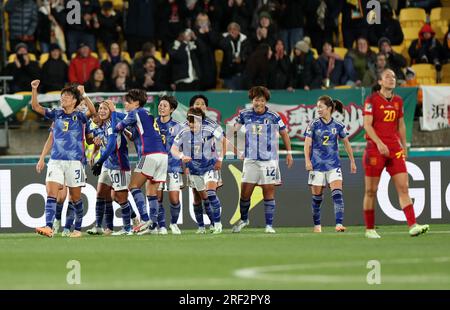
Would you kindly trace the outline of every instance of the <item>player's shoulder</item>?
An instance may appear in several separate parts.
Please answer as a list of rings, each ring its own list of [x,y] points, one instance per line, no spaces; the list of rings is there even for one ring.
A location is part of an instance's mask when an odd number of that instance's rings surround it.
[[[279,118],[280,117],[278,113],[269,109],[267,109],[266,114],[275,118]]]
[[[241,115],[249,115],[253,113],[253,109],[251,108],[246,108],[239,111],[240,116]]]
[[[402,97],[396,94],[394,94],[392,101],[395,102],[399,102],[403,103],[403,101]]]
[[[310,122],[309,126],[312,127],[310,128],[315,127],[321,124],[320,118],[318,117],[314,119]]]
[[[344,128],[347,126],[342,122],[338,120],[335,118],[333,118],[333,122],[338,126]]]

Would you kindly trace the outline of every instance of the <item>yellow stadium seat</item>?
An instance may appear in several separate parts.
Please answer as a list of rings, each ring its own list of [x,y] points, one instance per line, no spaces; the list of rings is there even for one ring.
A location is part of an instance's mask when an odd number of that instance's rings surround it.
[[[46,63],[49,58],[49,53],[45,53],[41,54],[41,55],[39,59],[39,63],[41,67]],[[67,57],[65,53],[62,53],[62,58],[64,62],[68,63],[68,61]]]
[[[448,27],[450,19],[450,7],[439,7],[431,10],[430,17],[430,22],[431,26],[436,33],[436,38],[441,42],[441,44],[444,39],[444,37],[448,30]]]
[[[441,83],[450,83],[450,64],[445,64],[442,66],[441,77]]]
[[[91,50],[91,56],[92,56],[98,59],[98,54],[96,52],[92,52]],[[77,54],[75,51],[71,56],[71,59],[75,58]]]
[[[122,51],[121,54],[122,59],[128,63],[131,64],[131,58],[128,52],[124,51]],[[102,53],[101,56],[101,61],[106,60],[108,58],[108,54],[106,53]]]
[[[335,86],[334,89],[350,89],[353,87],[350,85],[338,85],[340,86]]]
[[[396,53],[401,54],[402,54],[405,47],[403,46],[405,45],[394,45],[396,46],[391,46],[391,47]]]
[[[313,54],[314,59],[318,59],[319,55],[317,49],[313,48],[311,48],[311,50]]]
[[[218,77],[220,77],[220,73],[221,65],[223,61],[223,58],[224,54],[222,50],[218,49],[216,49],[215,52],[215,59],[217,75],[216,80],[216,89],[223,89],[223,80]]]
[[[403,46],[404,44],[404,49],[402,55],[406,57],[409,57],[408,50],[413,40],[418,39],[419,32],[420,30],[420,26],[419,28],[415,27],[407,27],[402,29],[404,35]]]
[[[8,59],[8,63],[11,63],[15,61],[16,54],[12,54],[10,55],[9,55]],[[36,61],[36,55],[32,53],[28,53],[28,54],[30,61]]]
[[[115,10],[120,11],[122,11],[123,10],[124,0],[109,0],[113,2],[113,6]],[[101,4],[106,1],[108,0],[100,0],[100,2]]]
[[[405,9],[401,9],[399,19],[400,23],[402,27],[421,27],[426,21],[426,13],[424,9],[420,8],[403,8]]]
[[[430,13],[430,22],[442,20],[446,20],[448,22],[450,19],[450,7],[436,7],[438,8],[433,8]]]
[[[339,55],[343,60],[348,51],[348,49],[343,47],[335,47],[334,50],[335,53]]]
[[[154,56],[157,60],[161,62],[163,58],[162,55],[162,54],[160,51],[156,51]],[[169,55],[170,54],[166,53],[165,58],[166,62],[170,61],[169,60]]]
[[[370,48],[373,52],[377,54],[378,52],[379,54],[379,48],[376,46],[370,46]]]
[[[413,66],[412,64],[412,69],[416,72],[416,76],[417,82],[421,85],[435,85],[436,83],[436,70],[433,64],[414,64]]]
[[[450,7],[450,0],[441,0],[441,3],[443,7]]]
[[[61,91],[59,90],[56,90],[52,91],[46,92],[46,94],[61,94]]]

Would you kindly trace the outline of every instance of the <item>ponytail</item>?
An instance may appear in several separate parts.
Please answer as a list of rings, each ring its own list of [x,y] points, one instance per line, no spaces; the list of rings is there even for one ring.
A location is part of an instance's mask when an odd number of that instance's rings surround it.
[[[332,100],[333,104],[333,107],[332,112],[335,111],[339,112],[339,113],[343,114],[344,110],[343,109],[343,104],[340,100],[336,99],[334,99]]]

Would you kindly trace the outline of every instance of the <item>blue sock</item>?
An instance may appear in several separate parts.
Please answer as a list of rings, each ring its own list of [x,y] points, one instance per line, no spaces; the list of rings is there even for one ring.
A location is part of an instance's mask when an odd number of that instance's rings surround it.
[[[96,227],[102,227],[104,214],[105,214],[106,200],[99,198],[97,198],[96,205]]]
[[[171,220],[171,224],[177,224],[177,222],[179,217],[181,206],[180,208],[180,203],[179,203],[175,205],[174,206],[171,202],[170,206]]]
[[[136,188],[134,188],[130,190],[130,191],[136,204],[139,213],[142,221],[148,222],[149,218],[147,211],[147,205],[146,207],[145,197],[140,189]]]
[[[322,193],[321,195],[313,195],[312,198],[312,209],[314,225],[320,225],[321,223],[320,219],[321,217],[320,212],[321,214],[321,209],[320,209],[323,198],[323,197]]]
[[[71,229],[75,219],[75,207],[73,203],[73,202],[69,201],[68,206],[66,217],[65,229],[71,230],[69,229]]]
[[[130,204],[130,212],[131,210],[130,215],[131,219],[137,218],[135,217],[137,216],[136,213],[134,211],[134,210],[131,206]]]
[[[220,201],[217,196],[215,190],[207,190],[207,192],[208,198],[213,210],[214,223],[220,223],[221,217],[221,206]]]
[[[158,201],[158,225],[161,229],[161,227],[166,227],[165,213],[165,209],[164,208],[163,203]]]
[[[153,223],[152,228],[152,229],[156,227],[158,223],[158,203],[157,196],[147,196],[147,199],[149,204],[150,214],[150,218]]]
[[[332,197],[334,204],[335,216],[336,220],[336,224],[342,224],[343,222],[344,212],[344,208],[343,193],[341,189],[336,189],[332,191]]]
[[[204,227],[203,214],[202,204],[201,203],[197,205],[192,206],[194,207],[194,212],[197,223],[199,227]]]
[[[62,203],[58,203],[57,201],[56,207],[56,211],[55,216],[56,220],[61,220],[61,216],[64,202]]]
[[[45,207],[45,211],[46,225],[47,226],[51,228],[53,227],[53,222],[55,217],[56,207],[56,198],[48,196],[47,199]]]
[[[248,220],[248,214],[250,206],[250,200],[244,200],[240,199],[240,208],[241,220],[246,221]]]
[[[205,212],[207,215],[210,221],[211,225],[214,225],[214,218],[213,211],[210,204],[209,197],[207,200],[203,200],[203,205]]]
[[[75,220],[75,225],[74,230],[81,231],[83,216],[83,203],[81,199],[76,202],[74,202],[75,212],[76,213]]]
[[[105,224],[107,229],[113,230],[113,221],[114,217],[113,202],[111,201],[106,201],[105,204]]]
[[[131,218],[130,216],[131,206],[129,202],[129,201],[124,202],[126,203],[120,204],[121,208],[122,217],[123,223],[123,227],[126,231],[130,231],[131,229]]]
[[[273,218],[275,209],[275,200],[273,199],[269,199],[271,200],[264,200],[265,212],[265,217],[266,225],[268,225],[272,226],[273,222]]]

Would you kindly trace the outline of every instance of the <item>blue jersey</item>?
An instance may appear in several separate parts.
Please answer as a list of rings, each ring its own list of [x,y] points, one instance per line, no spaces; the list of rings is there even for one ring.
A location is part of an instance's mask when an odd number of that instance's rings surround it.
[[[134,127],[137,131],[138,135],[134,141],[135,143],[137,152],[139,157],[145,155],[156,153],[160,153],[167,154],[166,150],[161,138],[158,125],[154,117],[150,115],[148,111],[143,108],[139,108],[129,112],[123,120],[117,124],[116,129],[118,131],[123,131],[126,127],[130,126]]]
[[[186,167],[189,168],[189,173],[195,175],[202,175],[213,169],[217,160],[216,147],[216,143],[221,139],[222,135],[217,133],[215,129],[203,123],[201,130],[197,133],[192,132],[188,127],[183,128],[174,139],[174,145],[178,147],[182,151],[184,155],[191,157],[193,160],[186,164]]]
[[[171,118],[167,123],[163,123],[158,116],[157,121],[163,143],[168,154],[168,173],[178,173],[182,172],[181,160],[176,158],[171,154],[170,150],[173,144],[176,135],[180,132],[183,127],[179,122]]]
[[[311,160],[314,171],[323,171],[321,172],[329,171],[333,169],[341,167],[338,146],[338,138],[344,139],[343,138],[347,137],[348,133],[344,124],[332,118],[329,123],[325,123],[322,118],[317,118],[309,125],[305,133],[305,137],[310,137],[312,140]]]
[[[80,111],[75,111],[70,114],[66,114],[63,109],[45,109],[45,117],[53,121],[53,144],[50,158],[54,160],[68,160],[85,161],[85,149],[84,151],[85,130],[87,119],[86,115]]]
[[[256,113],[253,109],[245,109],[240,112],[236,122],[242,125],[245,131],[245,158],[248,159],[263,161],[274,160],[278,160],[278,133],[287,128],[277,113],[271,111],[266,107],[265,113],[261,114]]]
[[[105,145],[104,152],[108,152],[106,161],[104,162],[104,166],[109,169],[114,170],[121,170],[128,171],[130,170],[130,166],[128,158],[128,150],[126,137],[123,132],[118,133],[114,133],[114,128],[112,128],[112,121],[108,120],[99,128],[103,131],[102,138],[102,144]],[[113,143],[112,150],[108,149],[108,143]],[[111,142],[109,141],[111,138]]]

